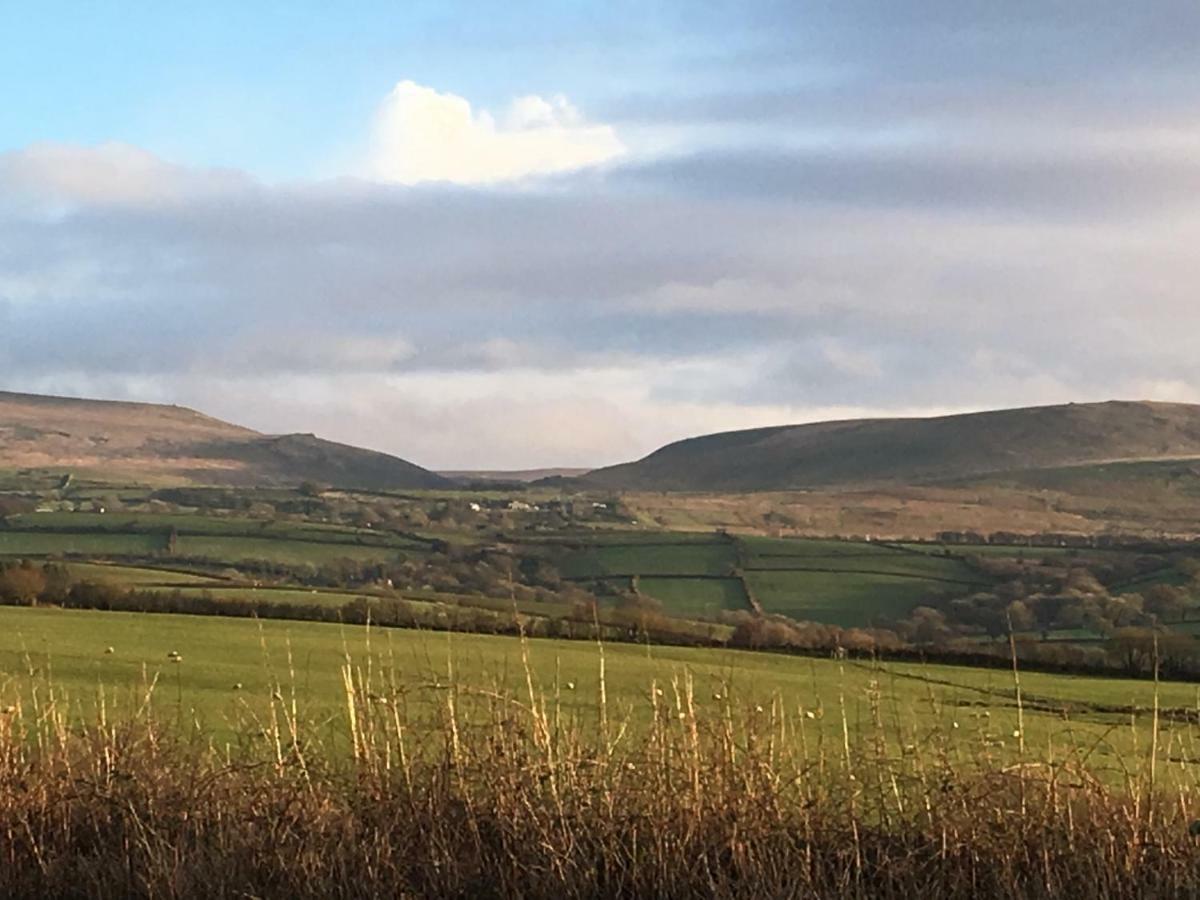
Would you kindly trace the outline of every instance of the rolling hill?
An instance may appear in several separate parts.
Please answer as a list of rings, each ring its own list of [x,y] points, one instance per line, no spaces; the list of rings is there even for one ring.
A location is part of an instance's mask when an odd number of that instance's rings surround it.
[[[928,418],[866,419],[752,429],[696,437],[667,445],[639,461],[595,470],[578,480],[581,486],[619,490],[672,491],[750,491],[940,483],[1002,473],[1128,461],[1200,458],[1200,405],[1113,401],[1104,403],[1059,405]]]
[[[142,481],[235,485],[294,484],[308,480],[346,487],[407,489],[445,487],[449,481],[412,463],[390,455],[324,440],[309,434],[269,436],[177,406],[81,399],[0,392],[0,467],[7,469],[47,469],[83,472]]]

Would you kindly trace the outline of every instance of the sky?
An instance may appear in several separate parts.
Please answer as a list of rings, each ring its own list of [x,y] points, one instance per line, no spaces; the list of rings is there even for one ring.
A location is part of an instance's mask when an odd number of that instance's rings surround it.
[[[313,432],[445,469],[593,466],[637,458],[671,440],[712,431],[867,415],[914,415],[1110,398],[1200,401],[1200,5],[1193,2],[979,2],[959,0],[691,3],[609,2],[37,2],[0,1],[0,389],[177,403],[272,433]]]

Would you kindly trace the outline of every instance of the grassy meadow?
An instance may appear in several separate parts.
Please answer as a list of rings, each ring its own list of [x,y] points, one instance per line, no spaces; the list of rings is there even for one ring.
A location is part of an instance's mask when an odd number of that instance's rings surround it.
[[[1155,691],[1153,682],[1022,672],[1023,710],[1017,710],[1012,673],[1001,669],[867,662],[740,651],[543,640],[522,641],[507,637],[310,623],[50,609],[0,608],[0,694],[8,704],[29,703],[33,692],[52,690],[84,719],[102,693],[113,706],[143,703],[151,684],[158,709],[226,736],[237,733],[249,714],[265,715],[275,690],[295,697],[304,718],[325,733],[345,734],[345,664],[370,674],[379,695],[401,703],[419,721],[436,713],[451,683],[470,691],[524,692],[527,660],[535,690],[556,698],[565,715],[596,721],[602,655],[607,715],[635,732],[649,724],[656,687],[669,693],[686,679],[695,685],[695,705],[714,718],[728,710],[777,709],[789,716],[792,740],[811,741],[812,752],[832,752],[846,732],[854,743],[878,734],[900,745],[923,747],[934,736],[957,754],[1011,758],[1022,745],[1030,758],[1049,759],[1086,751],[1094,768],[1114,773],[1148,745]],[[1161,684],[1157,703],[1179,720],[1159,723],[1178,753],[1193,759],[1195,727],[1181,720],[1200,711],[1200,692],[1194,684]]]
[[[675,648],[610,645],[203,617],[0,608],[0,740],[0,892],[7,896],[570,897],[1088,897],[1187,896],[1200,873],[1195,855],[1197,700],[1195,686],[1020,673],[1020,698],[1013,672]]]

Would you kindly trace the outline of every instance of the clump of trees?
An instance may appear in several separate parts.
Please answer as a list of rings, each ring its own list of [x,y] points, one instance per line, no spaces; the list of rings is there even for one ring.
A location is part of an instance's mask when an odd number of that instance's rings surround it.
[[[40,602],[53,603],[60,602],[66,596],[70,582],[69,575],[65,567],[49,563],[42,565],[27,560],[18,562],[0,563],[0,602],[9,605],[34,605]]]
[[[1104,637],[1127,628],[1152,628],[1182,622],[1200,597],[1200,567],[1191,559],[1166,563],[1162,558],[1140,557],[1113,562],[1071,561],[974,560],[980,571],[998,580],[994,588],[916,608],[909,616],[895,624],[895,629],[906,641],[920,645],[936,645],[961,636],[1005,637],[1010,632],[1038,634],[1045,638],[1055,631],[1086,631]],[[1116,586],[1133,581],[1145,572],[1163,571],[1188,580],[1180,585],[1164,580],[1140,589],[1120,589]]]
[[[1005,656],[1010,654],[1008,635],[1014,635],[1019,658],[1028,663],[1078,670],[1114,669],[1130,676],[1149,675],[1156,666],[1165,677],[1192,677],[1200,675],[1200,639],[1171,630],[1200,605],[1200,563],[1190,557],[1145,554],[1108,557],[1089,556],[1006,559],[979,557],[968,560],[981,572],[997,580],[993,588],[956,599],[931,601],[890,625],[902,643],[932,656],[980,655]]]
[[[893,630],[878,628],[844,628],[834,625],[792,619],[785,616],[753,613],[748,611],[736,611],[725,614],[723,620],[735,627],[729,642],[730,646],[752,649],[817,650],[839,649],[860,654],[899,649],[905,644]]]

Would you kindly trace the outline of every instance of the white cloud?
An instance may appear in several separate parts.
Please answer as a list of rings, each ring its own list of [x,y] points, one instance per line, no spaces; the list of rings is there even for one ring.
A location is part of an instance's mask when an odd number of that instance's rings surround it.
[[[560,95],[548,99],[534,95],[515,99],[500,123],[488,111],[474,111],[467,99],[403,80],[391,91],[377,112],[371,162],[372,173],[379,179],[407,184],[436,181],[470,184],[498,182],[583,168],[607,162],[624,154],[625,148],[612,126],[586,123],[579,111]]]

